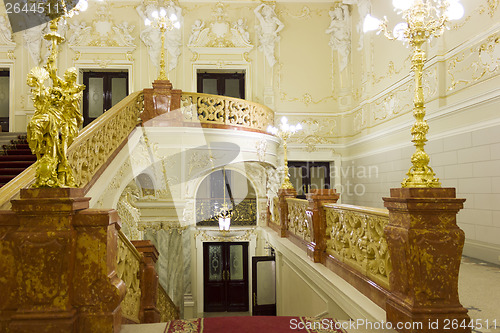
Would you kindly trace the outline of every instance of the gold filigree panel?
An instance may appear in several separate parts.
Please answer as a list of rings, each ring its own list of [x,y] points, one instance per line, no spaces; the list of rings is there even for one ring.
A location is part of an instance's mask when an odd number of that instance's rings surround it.
[[[138,118],[143,109],[143,95],[141,91],[130,95],[105,113],[90,125],[86,127],[80,135],[75,140],[68,150],[68,161],[72,167],[75,180],[79,187],[85,187],[90,181],[96,173],[108,160],[112,154],[128,136],[138,123]]]
[[[171,299],[161,285],[158,285],[157,302],[157,307],[160,313],[160,322],[166,322],[171,321],[180,318],[179,309],[175,305]]]
[[[288,206],[288,222],[287,229],[294,234],[307,241],[311,241],[312,215],[307,210],[309,203],[307,200],[297,199],[286,199]]]
[[[117,274],[120,279],[123,280],[127,288],[127,291],[123,302],[121,303],[122,315],[126,318],[134,322],[139,323],[140,301],[141,297],[140,282],[139,276],[140,272],[140,264],[141,256],[134,246],[121,231],[119,231],[118,244],[118,255]]]
[[[235,199],[237,203],[233,210],[230,200],[226,199],[230,210],[232,210],[233,214],[231,218],[231,226],[255,226],[257,219],[257,202],[255,198],[248,198],[241,201]],[[218,199],[196,199],[196,217],[197,225],[204,226],[218,226],[218,216],[215,215],[222,205],[224,201],[222,197]]]
[[[370,278],[384,287],[389,289],[389,275],[391,268],[391,263],[387,243],[384,232],[384,228],[388,221],[388,214],[379,215],[368,212],[361,209],[356,211],[341,208],[340,205],[325,207],[327,227],[326,233],[327,247],[326,252],[341,261],[349,265]]]
[[[183,92],[181,98],[181,105],[183,112],[185,122],[195,122],[205,124],[216,124],[233,126],[266,131],[268,126],[274,124],[274,112],[270,109],[263,105],[239,99],[222,96],[194,93],[189,93]]]
[[[455,91],[488,79],[500,73],[500,33],[494,33],[480,43],[475,45],[470,48],[459,53],[453,57],[448,62],[448,79],[449,84],[447,88],[448,91]]]

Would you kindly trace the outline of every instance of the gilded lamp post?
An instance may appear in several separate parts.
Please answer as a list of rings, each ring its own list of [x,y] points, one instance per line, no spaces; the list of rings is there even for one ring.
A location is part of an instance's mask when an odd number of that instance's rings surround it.
[[[267,130],[270,133],[277,136],[283,140],[284,154],[284,178],[280,189],[294,189],[289,177],[289,172],[287,154],[287,139],[292,135],[298,131],[302,129],[302,127],[300,123],[296,125],[292,125],[288,124],[288,121],[286,117],[282,117],[281,122],[278,128],[274,127],[270,125]]]
[[[180,23],[177,17],[174,12],[169,16],[167,16],[167,10],[161,6],[159,10],[160,11],[156,10],[151,13],[152,20],[146,18],[144,22],[146,26],[152,25],[160,30],[161,43],[160,60],[160,71],[159,75],[158,80],[168,80],[166,73],[165,66],[165,33],[172,30],[173,28],[180,29]]]
[[[392,40],[396,39],[408,42],[412,46],[413,54],[411,59],[415,80],[415,89],[413,114],[416,121],[411,129],[412,139],[416,149],[411,158],[412,165],[407,174],[408,178],[403,180],[402,187],[432,188],[442,187],[439,181],[429,164],[430,159],[424,148],[429,127],[425,119],[425,112],[423,86],[423,69],[426,59],[425,52],[422,48],[423,44],[433,37],[438,37],[443,34],[446,24],[450,20],[462,18],[464,10],[458,0],[393,0],[394,9],[401,12],[404,22],[398,23],[392,32],[388,31],[386,18],[381,21],[369,15],[364,20],[364,31],[377,30],[383,31],[385,36]]]

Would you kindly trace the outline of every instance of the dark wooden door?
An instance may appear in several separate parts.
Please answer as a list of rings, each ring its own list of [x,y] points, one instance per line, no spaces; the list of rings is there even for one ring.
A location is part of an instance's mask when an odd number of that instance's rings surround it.
[[[10,74],[9,70],[0,69],[0,121],[1,131],[5,132],[9,132],[9,106],[10,88],[11,90],[10,83]]]
[[[305,199],[307,193],[314,189],[326,189],[330,188],[330,169],[329,162],[308,162],[288,161],[290,179],[297,191],[297,197]]]
[[[197,74],[197,92],[230,97],[245,99],[245,73],[200,73]]]
[[[86,87],[83,93],[83,108],[84,126],[87,125],[128,95],[128,72],[102,72],[91,71],[83,73],[83,83]]]
[[[256,256],[252,258],[252,314],[255,316],[267,315],[268,316],[276,316],[276,275],[275,256]]]
[[[204,312],[223,312],[227,311],[234,312],[243,312],[248,311],[249,307],[248,296],[249,291],[248,286],[248,243],[244,242],[206,242],[204,245]]]

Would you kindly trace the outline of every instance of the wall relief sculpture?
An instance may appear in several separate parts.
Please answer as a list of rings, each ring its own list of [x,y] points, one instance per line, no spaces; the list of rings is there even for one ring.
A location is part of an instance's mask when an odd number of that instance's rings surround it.
[[[253,10],[260,24],[256,28],[259,41],[259,50],[263,52],[267,60],[268,64],[272,67],[276,64],[275,52],[275,45],[280,39],[279,32],[284,29],[284,24],[280,21],[275,12],[275,7],[265,3],[263,3]]]
[[[351,51],[351,19],[348,5],[336,6],[332,11],[331,9],[329,13],[331,20],[329,27],[324,32],[330,36],[329,46],[334,50],[338,50],[339,66],[339,72],[343,72],[348,63]]]
[[[13,40],[12,37],[12,33],[11,28],[9,22],[6,18],[5,16],[0,16],[0,51],[11,51],[15,48],[16,44]]]

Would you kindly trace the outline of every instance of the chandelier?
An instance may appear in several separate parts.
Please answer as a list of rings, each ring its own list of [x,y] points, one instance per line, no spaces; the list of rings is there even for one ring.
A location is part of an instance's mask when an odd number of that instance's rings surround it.
[[[228,209],[228,205],[226,201],[226,188],[228,188],[228,183],[227,185],[226,177],[225,168],[223,168],[223,179],[224,183],[223,192],[223,203],[221,207],[221,208],[216,211],[216,216],[218,216],[218,218],[219,230],[223,232],[228,232],[230,228],[231,220],[232,214],[233,216],[233,210]],[[229,192],[232,202],[232,194]],[[233,208],[234,210],[234,201],[233,203]]]

